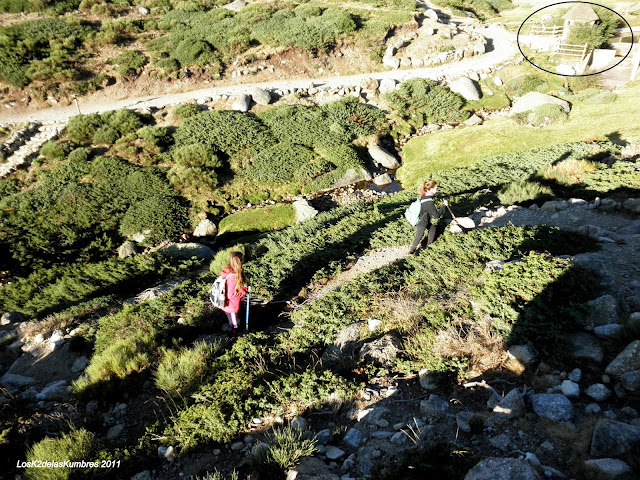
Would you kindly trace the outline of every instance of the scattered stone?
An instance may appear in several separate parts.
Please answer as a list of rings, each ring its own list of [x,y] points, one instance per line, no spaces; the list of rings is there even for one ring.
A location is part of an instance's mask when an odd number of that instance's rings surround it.
[[[590,403],[592,404],[588,404],[585,408],[585,412],[588,414],[596,414],[600,413],[601,409],[599,405],[595,403]]]
[[[511,441],[509,437],[505,434],[501,434],[494,437],[489,438],[489,442],[493,447],[503,451],[505,451],[509,449],[511,445]]]
[[[633,392],[640,390],[640,370],[635,370],[626,372],[620,376],[620,382],[623,387],[627,390]]]
[[[431,394],[428,399],[420,401],[420,411],[422,415],[426,415],[428,417],[439,417],[447,413],[450,407],[449,403],[444,399],[436,394]]]
[[[137,254],[136,246],[134,242],[127,240],[119,247],[118,251],[118,255],[120,259],[128,258]]]
[[[151,472],[147,470],[140,472],[135,475],[130,479],[132,480],[153,480],[153,478]]]
[[[234,12],[238,12],[248,5],[246,1],[240,0],[234,0],[234,1],[228,4],[223,6],[223,8]]]
[[[424,16],[436,22],[438,22],[440,21],[438,15],[436,11],[432,9],[428,9],[424,11]]]
[[[375,92],[378,88],[379,85],[377,80],[373,78],[363,78],[360,84],[361,89],[370,92]]]
[[[503,83],[502,79],[498,76],[496,76],[495,78],[494,76],[493,82],[495,85],[499,87],[503,85]]]
[[[524,401],[520,393],[519,389],[515,388],[510,391],[498,404],[497,406],[493,408],[493,412],[501,416],[505,416],[508,418],[517,418],[523,416],[526,412]]]
[[[614,479],[620,476],[632,473],[631,467],[625,462],[621,460],[610,458],[605,458],[601,459],[593,459],[585,461],[585,466],[588,469],[593,470],[608,479]]]
[[[419,382],[421,386],[424,390],[431,391],[438,390],[439,387],[438,376],[437,374],[427,369],[423,369],[419,371]]]
[[[290,424],[291,428],[303,431],[308,429],[308,422],[304,417],[300,416],[296,416],[291,420]]]
[[[533,363],[536,359],[536,354],[530,346],[526,345],[515,345],[508,348],[508,355],[516,359],[525,365]]]
[[[456,80],[450,83],[450,90],[456,93],[458,93],[467,100],[480,100],[482,96],[482,93],[477,83],[467,77],[461,77]]]
[[[617,421],[606,419],[602,419],[597,423],[592,436],[590,455],[597,458],[608,457],[621,457],[630,451],[636,444],[640,442],[640,426],[636,426]]]
[[[372,332],[376,330],[382,323],[382,321],[378,319],[368,319],[367,323],[369,331]]]
[[[343,443],[349,447],[356,449],[358,448],[364,439],[364,434],[359,430],[354,428],[350,428],[346,433],[343,438]]]
[[[580,394],[580,388],[578,384],[570,380],[564,380],[561,387],[562,391],[562,394],[569,398],[578,398]]]
[[[0,383],[3,383],[13,387],[20,388],[24,388],[36,383],[36,380],[30,377],[14,374],[7,373],[0,378]]]
[[[568,376],[568,379],[574,382],[579,382],[582,378],[582,371],[578,368],[576,368],[570,372]]]
[[[508,458],[490,457],[482,460],[468,472],[464,478],[466,480],[540,480],[541,478],[533,467],[527,462],[518,459]]]
[[[193,237],[214,237],[217,235],[218,229],[214,222],[206,218],[201,220],[196,228],[193,233]]]
[[[327,445],[333,438],[333,436],[330,429],[323,429],[315,435],[315,438],[319,445]]]
[[[189,242],[187,243],[182,243],[170,245],[159,249],[159,252],[170,256],[174,258],[187,258],[195,257],[199,259],[210,259],[214,257],[214,253],[208,246],[193,242]]]
[[[400,59],[396,58],[392,56],[384,56],[382,62],[383,60],[383,65],[387,66],[394,69],[398,69],[400,67],[401,63]],[[387,90],[383,90],[382,82],[383,83],[388,79],[386,79],[381,82],[380,91],[381,93]]]
[[[37,400],[62,400],[66,398],[70,395],[68,386],[66,380],[59,380],[50,383],[39,393],[35,396]]]
[[[570,110],[570,105],[568,102],[555,97],[537,92],[530,92],[517,99],[513,102],[511,112],[512,114],[521,113],[534,110],[536,108],[542,105],[551,104],[559,105],[567,114]]]
[[[231,446],[231,450],[234,451],[238,451],[242,450],[245,446],[244,442],[234,442]]]
[[[388,185],[392,183],[392,180],[389,174],[385,173],[384,174],[375,176],[373,180],[374,184],[378,186],[384,186]]]
[[[150,12],[151,11],[147,8],[143,6],[139,6],[138,8],[138,12],[142,15],[148,15]]]
[[[593,329],[594,333],[598,338],[609,339],[614,339],[622,330],[622,325],[617,323],[613,324],[610,324],[598,326]]]
[[[344,451],[334,446],[328,446],[325,451],[325,454],[328,459],[332,460],[336,460],[343,457],[346,453]]]
[[[604,357],[604,352],[599,341],[595,335],[585,332],[575,332],[567,336],[570,344],[569,353],[577,360],[588,360],[597,363],[601,363]]]
[[[618,323],[618,312],[617,303],[614,297],[610,295],[604,295],[586,303],[589,308],[589,312],[587,316],[581,319],[581,323],[586,330],[592,331],[595,327],[605,325]]]
[[[640,370],[640,340],[636,340],[632,342],[606,367],[605,372],[610,375],[621,375],[629,371]]]
[[[556,421],[571,421],[574,413],[571,401],[563,395],[559,394],[533,394],[530,398],[531,400],[533,411],[541,417]]]
[[[256,104],[263,105],[267,105],[272,101],[271,95],[268,91],[258,87],[253,87],[251,90],[251,96],[253,100]]]
[[[383,93],[397,89],[396,88],[396,80],[386,78],[382,80],[381,81],[379,85],[379,93]],[[398,63],[399,65],[399,61],[398,59]]]
[[[243,112],[247,112],[250,108],[251,98],[249,95],[244,94],[240,94],[232,104],[232,110],[237,111]]]
[[[86,368],[89,363],[89,359],[85,356],[81,356],[76,359],[73,364],[71,370],[73,373],[77,373],[82,371]]]
[[[468,126],[480,125],[483,123],[483,119],[477,115],[473,114],[470,118],[463,122],[463,125]]]
[[[0,319],[0,325],[5,326],[11,324],[20,323],[25,321],[25,318],[23,314],[18,312],[5,312]]]
[[[640,198],[629,198],[623,202],[623,207],[626,209],[631,211],[635,213],[640,213]]]
[[[377,366],[386,367],[391,366],[402,347],[400,340],[392,335],[388,334],[372,342],[367,343],[361,348],[360,358],[367,363],[372,363]]]
[[[373,159],[374,163],[382,165],[385,168],[393,170],[398,168],[400,164],[399,163],[396,158],[387,151],[381,147],[377,145],[373,145],[368,148],[368,152],[372,159]]]
[[[125,425],[123,424],[119,424],[112,427],[107,431],[106,438],[109,440],[114,440],[118,438],[122,433],[124,429]]]
[[[300,199],[293,202],[296,213],[296,224],[304,221],[315,217],[319,213],[316,209],[312,207],[306,199]]]
[[[610,397],[612,392],[604,385],[599,383],[591,385],[585,390],[585,394],[595,400],[599,402],[605,401]]]

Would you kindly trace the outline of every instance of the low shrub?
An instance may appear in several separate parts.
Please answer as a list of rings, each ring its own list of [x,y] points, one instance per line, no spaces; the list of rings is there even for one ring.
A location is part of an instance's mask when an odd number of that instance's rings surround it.
[[[530,74],[532,75],[523,75],[510,80],[504,86],[505,91],[510,97],[518,96],[522,96],[527,93],[533,91],[537,91],[538,88],[545,84],[544,79],[536,75]]]
[[[538,171],[537,176],[542,179],[547,180],[551,180],[563,185],[572,185],[582,183],[586,174],[597,171],[601,167],[596,163],[588,160],[580,159],[566,159]]]
[[[284,476],[288,470],[298,464],[302,457],[311,456],[316,452],[316,440],[307,438],[302,430],[289,427],[282,427],[272,429],[269,441],[269,445],[264,454],[263,458],[257,459],[255,469],[263,475],[278,474],[278,476]]]
[[[197,105],[191,104],[180,104],[174,106],[171,111],[172,115],[173,115],[182,119],[191,117],[201,112]]]
[[[59,438],[47,438],[35,444],[27,451],[26,458],[27,462],[58,462],[61,466],[42,468],[31,467],[27,469],[25,474],[28,479],[39,480],[65,480],[70,478],[75,469],[71,466],[63,466],[65,461],[73,462],[75,461],[90,460],[89,456],[94,442],[94,435],[86,430],[72,428],[70,432],[64,434]]]
[[[501,203],[505,205],[511,205],[519,203],[523,203],[529,201],[538,201],[552,197],[553,193],[551,189],[537,182],[525,181],[518,181],[516,182],[512,182],[500,189],[498,193],[498,197]]]
[[[590,97],[585,100],[584,103],[589,104],[608,104],[613,103],[617,100],[617,95],[611,92],[602,92]]]
[[[145,236],[144,242],[152,244],[178,236],[191,225],[187,213],[187,208],[183,201],[177,197],[163,196],[151,196],[135,203],[127,210],[122,219],[119,231],[125,238],[141,233]]]
[[[544,104],[536,107],[530,116],[530,122],[536,126],[545,126],[566,121],[568,119],[568,115],[564,109],[560,105],[550,104]]]
[[[119,56],[111,62],[114,63],[118,66],[116,71],[120,76],[129,77],[137,75],[142,71],[142,67],[146,66],[147,58],[143,53],[137,50],[125,50]]]
[[[290,204],[279,204],[260,208],[253,208],[241,211],[230,215],[222,219],[219,224],[218,236],[233,233],[244,233],[265,232],[269,231],[280,230],[294,224],[296,220],[296,215],[295,208]]]

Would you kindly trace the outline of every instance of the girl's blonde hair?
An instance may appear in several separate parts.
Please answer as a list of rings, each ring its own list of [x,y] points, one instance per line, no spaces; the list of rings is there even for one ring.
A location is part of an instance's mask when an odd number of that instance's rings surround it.
[[[417,190],[419,195],[421,196],[425,196],[427,192],[431,190],[435,187],[437,186],[436,182],[432,180],[430,181],[424,181],[420,183]]]
[[[243,257],[242,253],[238,252],[231,252],[229,263],[228,265],[233,272],[236,276],[235,292],[237,295],[246,283],[246,278],[243,271]]]

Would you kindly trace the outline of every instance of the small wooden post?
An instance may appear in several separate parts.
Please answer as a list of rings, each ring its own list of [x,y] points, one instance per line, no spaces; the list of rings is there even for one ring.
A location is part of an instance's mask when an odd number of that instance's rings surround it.
[[[78,100],[75,96],[74,98],[74,102],[77,112],[78,115],[82,114],[81,113],[79,106]]]

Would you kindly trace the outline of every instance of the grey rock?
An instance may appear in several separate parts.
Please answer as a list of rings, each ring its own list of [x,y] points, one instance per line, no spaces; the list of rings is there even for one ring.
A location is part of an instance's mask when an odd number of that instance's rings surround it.
[[[419,370],[419,382],[421,386],[424,390],[431,391],[438,390],[439,387],[438,376],[437,374],[427,369]]]
[[[245,446],[244,442],[234,442],[230,447],[232,451],[241,451]]]
[[[153,478],[151,472],[147,470],[140,472],[135,475],[130,479],[132,480],[153,480]]]
[[[604,352],[599,341],[595,335],[584,332],[575,332],[567,336],[570,344],[569,353],[577,360],[588,360],[598,363],[602,362],[604,356]]]
[[[430,417],[439,417],[445,415],[448,411],[450,407],[449,402],[439,396],[435,394],[431,394],[428,399],[420,401],[420,410],[421,414]]]
[[[596,403],[589,403],[585,408],[585,413],[590,414],[597,414],[601,412],[601,407]]]
[[[530,92],[515,100],[512,106],[511,113],[513,114],[518,113],[522,113],[527,111],[531,111],[542,105],[551,104],[559,105],[568,114],[570,110],[570,105],[568,102],[555,97],[537,92]]]
[[[359,430],[354,428],[350,428],[345,434],[343,438],[343,443],[348,446],[355,449],[359,447],[364,439],[364,434]]]
[[[517,418],[523,416],[526,412],[526,407],[525,405],[519,389],[515,388],[510,391],[498,404],[497,406],[493,408],[493,412],[502,416],[509,418]]]
[[[258,87],[253,87],[251,90],[251,96],[253,100],[256,104],[263,105],[267,105],[272,101],[271,95],[268,91]]]
[[[589,312],[587,316],[580,320],[580,322],[586,330],[592,330],[596,327],[605,325],[618,323],[618,312],[617,303],[614,297],[610,295],[604,295],[586,303],[589,308]]]
[[[521,460],[510,458],[489,457],[482,460],[467,473],[463,480],[541,480],[541,478],[534,468],[528,463]]]
[[[508,450],[511,446],[511,440],[506,434],[501,434],[494,437],[489,438],[489,443],[495,448],[504,451]]]
[[[373,159],[374,163],[382,165],[385,168],[393,170],[398,168],[400,164],[396,158],[384,149],[377,145],[373,145],[368,148],[368,152],[372,159]]]
[[[555,201],[547,201],[543,203],[543,204],[540,208],[541,213],[542,212],[556,212],[557,210],[557,202]]]
[[[385,173],[384,174],[375,176],[373,180],[374,184],[378,186],[383,186],[388,185],[392,183],[392,180],[389,174]]]
[[[71,370],[73,373],[77,373],[82,371],[86,368],[89,363],[89,359],[85,356],[81,356],[76,359],[73,364]]]
[[[156,287],[153,287],[145,290],[136,296],[125,300],[125,303],[131,304],[134,303],[140,303],[149,300],[153,300],[168,293],[179,285],[184,281],[184,278],[174,280],[170,281]]]
[[[36,395],[36,400],[62,400],[70,396],[69,388],[65,380],[59,380],[50,383],[41,390],[41,392]]]
[[[424,12],[424,16],[436,22],[439,22],[439,18],[437,13],[435,10],[431,9],[426,9]]]
[[[343,457],[345,454],[345,452],[339,448],[334,446],[328,446],[325,451],[325,454],[328,459],[332,460],[336,460]]]
[[[508,348],[508,355],[520,361],[523,364],[527,365],[533,363],[536,358],[536,354],[530,346],[526,345],[515,345]]]
[[[602,419],[597,424],[594,430],[591,443],[590,455],[597,458],[608,457],[613,457],[615,458],[623,456],[631,450],[634,446],[640,442],[640,426],[636,426],[617,421],[606,419]]]
[[[621,324],[613,323],[615,324],[610,324],[598,326],[594,328],[594,334],[598,337],[604,339],[613,339],[621,332],[623,328]]]
[[[25,318],[23,314],[18,312],[5,312],[0,319],[0,325],[5,326],[11,324],[20,323],[25,321]]]
[[[331,430],[327,429],[323,429],[315,435],[315,438],[319,445],[328,445],[329,442],[333,439],[333,435],[331,434]]]
[[[244,94],[240,94],[235,100],[232,105],[232,110],[243,112],[247,112],[250,108],[251,100],[251,96]]]
[[[483,119],[477,115],[474,114],[469,118],[465,121],[464,120],[463,125],[470,126],[479,125],[483,123]]]
[[[128,258],[128,257],[136,255],[137,251],[135,243],[131,241],[127,240],[118,248],[118,255],[120,259]]]
[[[564,380],[561,387],[562,391],[562,394],[569,398],[578,398],[580,394],[580,388],[578,384],[570,380]]]
[[[400,340],[392,335],[388,334],[372,342],[367,343],[361,348],[360,358],[365,362],[375,364],[373,365],[384,367],[391,366],[402,347]]]
[[[296,224],[304,221],[315,217],[319,213],[316,209],[312,207],[306,199],[300,199],[293,202],[296,213]]]
[[[556,421],[571,421],[574,413],[573,405],[569,399],[563,395],[559,394],[533,394],[530,398],[533,411],[541,417]]]
[[[402,431],[400,431],[395,433],[391,436],[390,440],[394,445],[398,445],[401,446],[406,444],[408,440],[407,434],[406,434]]]
[[[36,383],[36,380],[30,377],[14,374],[8,373],[0,377],[0,382],[16,388],[22,388],[27,387]]]
[[[159,252],[170,256],[174,258],[190,258],[195,257],[199,259],[211,259],[214,257],[214,253],[208,246],[193,242],[183,243],[170,245],[159,249]]]
[[[400,59],[393,57],[394,56],[385,55],[383,58],[383,65],[387,66],[391,68],[396,69],[400,67],[401,63]],[[380,91],[381,93],[385,91],[382,86],[384,79],[381,83]]]
[[[296,416],[291,420],[290,426],[294,429],[301,430],[303,431],[308,429],[308,422],[304,417],[300,416]]]
[[[596,401],[601,402],[606,400],[610,397],[612,392],[604,385],[599,383],[591,385],[585,390],[585,394]]]
[[[340,477],[330,471],[329,467],[321,460],[315,457],[304,457],[300,460],[299,464],[291,468],[287,474],[286,480],[340,480]]]
[[[635,213],[640,213],[640,198],[629,198],[623,202],[623,207],[626,209],[631,211]]]
[[[122,433],[124,429],[125,425],[123,424],[119,424],[112,427],[107,431],[106,438],[109,440],[114,440],[118,438]]]
[[[242,0],[234,0],[234,1],[230,3],[223,6],[223,8],[231,11],[238,12],[248,5],[248,3]]]
[[[357,417],[358,421],[368,425],[375,425],[381,420],[383,416],[387,415],[391,411],[387,408],[375,404],[365,409],[359,410],[357,413]]]
[[[579,382],[582,378],[582,371],[578,368],[576,368],[570,372],[568,376],[568,379],[574,382]]]
[[[482,93],[477,83],[467,77],[461,77],[456,80],[450,83],[450,90],[461,95],[461,96],[467,100],[480,100],[482,96]]]
[[[409,57],[405,57],[400,60],[400,66],[403,67],[410,67],[411,65],[411,60]]]
[[[214,222],[206,218],[201,220],[196,228],[193,233],[193,237],[214,237],[217,235],[218,229]]]
[[[493,83],[497,86],[499,87],[503,85],[503,81],[502,80],[499,76],[495,76],[493,80]]]
[[[361,168],[357,170],[353,168],[346,171],[343,176],[333,182],[330,188],[334,189],[364,181],[369,181],[372,179],[371,175],[365,168]]]
[[[620,382],[623,387],[627,390],[633,392],[640,390],[640,370],[635,370],[626,372],[620,376]]]
[[[396,88],[396,81],[392,79],[387,78],[380,80],[379,89],[379,93],[383,93],[397,89]],[[399,65],[399,61],[398,59],[398,63]]]
[[[605,372],[610,375],[621,375],[624,373],[635,370],[640,370],[640,340],[636,340],[632,342],[606,367]]]
[[[456,423],[458,428],[462,431],[469,434],[472,430],[472,422],[477,418],[479,418],[474,412],[465,411],[459,412],[456,416]]]
[[[610,458],[605,458],[601,459],[593,459],[585,461],[585,467],[590,470],[592,470],[608,479],[614,479],[620,476],[632,473],[632,468],[625,462],[621,460]]]

